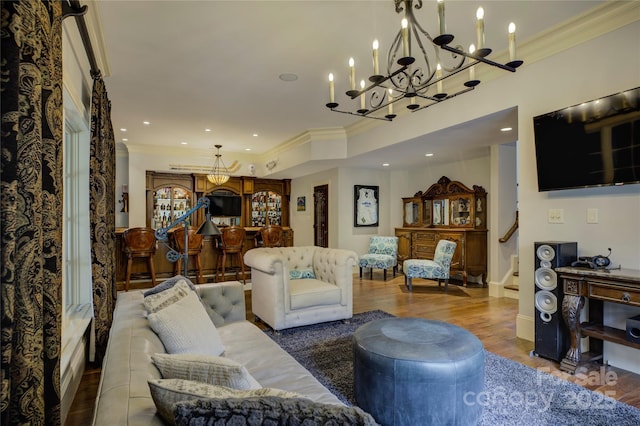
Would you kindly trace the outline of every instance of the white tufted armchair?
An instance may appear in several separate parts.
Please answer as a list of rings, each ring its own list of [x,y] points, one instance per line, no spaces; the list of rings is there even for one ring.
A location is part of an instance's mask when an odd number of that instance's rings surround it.
[[[300,247],[258,248],[247,251],[244,256],[244,263],[251,267],[251,277],[252,287],[251,304],[254,315],[275,330],[279,330],[317,323],[351,318],[353,309],[352,292],[353,270],[359,259],[355,252],[347,250],[306,246]]]

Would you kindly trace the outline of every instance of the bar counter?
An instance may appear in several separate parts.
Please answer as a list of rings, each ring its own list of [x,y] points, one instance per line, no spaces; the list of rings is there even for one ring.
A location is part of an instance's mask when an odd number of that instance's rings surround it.
[[[200,257],[202,268],[203,282],[214,282],[215,278],[218,256],[222,255],[216,247],[220,236],[205,236]],[[174,263],[168,261],[166,255],[169,250],[170,242],[163,242],[157,241],[157,247],[154,259],[154,264],[157,283],[174,275]],[[123,233],[128,228],[116,228],[116,278],[118,291],[124,290],[125,284],[127,259],[124,250]],[[148,282],[152,281],[145,261],[141,259],[135,259],[132,266],[130,290],[136,288],[133,281],[142,279]],[[255,247],[255,238],[261,227],[245,227],[246,234],[243,249],[243,253]],[[285,246],[293,246],[293,230],[289,227],[283,227],[283,240]],[[188,261],[189,265],[189,277],[195,284],[197,281],[194,261],[190,256]],[[250,278],[250,268],[245,268],[247,279]],[[231,278],[231,274],[226,270],[227,280]],[[230,262],[227,258],[226,269],[230,268]],[[183,275],[183,269],[177,273]]]

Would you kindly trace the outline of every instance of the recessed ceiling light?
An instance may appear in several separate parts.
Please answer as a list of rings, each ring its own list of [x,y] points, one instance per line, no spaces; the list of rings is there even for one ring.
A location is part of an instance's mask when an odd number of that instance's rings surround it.
[[[128,130],[125,128],[120,128],[120,131],[125,132]]]
[[[122,140],[123,142],[127,142],[129,140],[127,138],[123,138]]]
[[[210,128],[206,128],[205,131],[206,132],[211,132],[211,129]]]
[[[385,167],[389,167],[390,164],[388,163],[383,163],[382,166]]]
[[[258,134],[257,133],[253,133],[252,137],[253,136],[254,137],[258,137]]]
[[[503,132],[507,132],[512,130],[512,127],[506,127],[499,129]]]
[[[149,125],[152,124],[148,121],[143,121],[143,124],[145,125]]]
[[[183,141],[182,140],[181,145],[186,145],[189,143],[184,141]]]
[[[282,81],[289,82],[297,81],[298,77],[296,74],[292,73],[283,73],[279,75],[279,77]]]
[[[432,153],[426,153],[425,156],[427,157],[431,157],[435,155]]]
[[[251,151],[251,148],[245,148],[245,151]]]

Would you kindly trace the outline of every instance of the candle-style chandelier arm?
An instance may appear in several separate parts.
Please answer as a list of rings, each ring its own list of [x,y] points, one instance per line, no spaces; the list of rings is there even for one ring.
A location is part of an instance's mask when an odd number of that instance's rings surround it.
[[[475,85],[470,87],[466,87],[455,93],[449,95],[444,99],[440,99],[433,97],[420,95],[416,95],[421,98],[431,100],[432,103],[424,105],[420,105],[416,108],[413,109],[413,111],[418,111],[429,107],[441,102],[446,99],[450,99],[475,89]]]
[[[470,59],[500,68],[504,70],[512,72],[516,72],[516,68],[522,65],[523,61],[517,60],[511,61],[506,64],[499,63],[478,55],[469,53],[469,52],[446,45],[442,45],[441,48],[456,54],[464,56]]]
[[[390,121],[393,119],[391,118],[375,116],[368,116],[368,115],[373,113],[380,109],[381,109],[387,106],[387,104],[386,104],[374,109],[369,110],[365,113],[362,113],[356,112],[337,109],[337,107],[333,108],[331,108],[331,111],[357,116],[370,118],[380,120],[386,121]]]

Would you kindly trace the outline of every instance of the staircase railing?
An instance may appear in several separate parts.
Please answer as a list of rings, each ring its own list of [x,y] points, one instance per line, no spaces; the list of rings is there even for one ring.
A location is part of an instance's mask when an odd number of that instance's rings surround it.
[[[517,210],[516,213],[515,220],[513,224],[505,234],[503,237],[499,238],[499,243],[504,243],[508,241],[512,236],[518,228],[519,225],[518,212]]]

